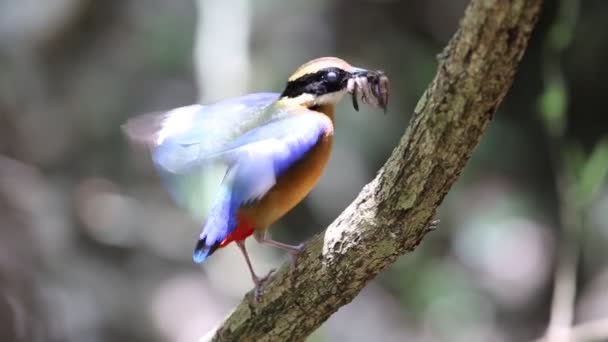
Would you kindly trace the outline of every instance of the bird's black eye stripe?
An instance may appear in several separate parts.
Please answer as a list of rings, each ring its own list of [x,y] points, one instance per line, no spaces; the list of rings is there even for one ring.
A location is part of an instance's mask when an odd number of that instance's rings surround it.
[[[285,89],[281,95],[281,97],[288,97],[293,98],[305,93],[317,96],[338,91],[339,91],[345,87],[348,79],[348,73],[342,69],[336,68],[326,68],[313,73],[304,75],[294,80],[288,82]]]

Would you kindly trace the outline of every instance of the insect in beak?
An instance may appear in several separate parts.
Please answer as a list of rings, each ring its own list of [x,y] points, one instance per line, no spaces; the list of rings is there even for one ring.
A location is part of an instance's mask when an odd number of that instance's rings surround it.
[[[389,80],[383,71],[370,71],[362,69],[357,69],[352,75],[347,84],[347,90],[352,96],[353,107],[358,111],[359,107],[358,103],[359,97],[363,103],[366,103],[374,107],[378,107],[383,109],[386,114],[389,95]]]

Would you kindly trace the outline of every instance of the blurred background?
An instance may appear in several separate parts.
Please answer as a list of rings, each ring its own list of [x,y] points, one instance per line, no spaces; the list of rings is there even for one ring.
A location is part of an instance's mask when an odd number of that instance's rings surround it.
[[[273,238],[292,243],[302,241],[325,228],[374,176],[402,135],[416,102],[435,74],[438,54],[455,31],[467,0],[314,0],[310,1],[248,0],[106,0],[2,0],[0,8],[0,341],[195,341],[223,318],[252,286],[244,261],[234,245],[215,254],[201,268],[191,262],[191,253],[200,225],[174,206],[162,188],[146,155],[129,144],[121,134],[120,125],[134,115],[259,91],[280,91],[294,68],[315,57],[335,54],[358,66],[385,70],[391,79],[392,95],[388,116],[364,107],[356,113],[346,100],[338,110],[335,150],[325,175],[307,200],[272,228]],[[576,323],[608,318],[608,188],[604,180],[608,164],[608,116],[603,102],[608,91],[608,2],[604,0],[548,0],[512,89],[460,178],[439,211],[440,228],[428,235],[416,251],[402,258],[372,282],[353,303],[341,309],[309,338],[313,341],[523,341],[542,337],[551,319],[573,316]],[[249,241],[255,269],[262,273],[286,261],[287,256]],[[561,269],[556,283],[554,269]]]

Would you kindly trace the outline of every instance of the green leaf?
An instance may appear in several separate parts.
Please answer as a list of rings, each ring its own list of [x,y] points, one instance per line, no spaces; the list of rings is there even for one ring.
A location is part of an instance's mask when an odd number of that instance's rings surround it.
[[[566,49],[570,44],[572,40],[573,35],[572,28],[564,22],[561,22],[554,25],[554,27],[550,31],[549,36],[549,40],[552,47],[557,51],[562,51]]]
[[[553,136],[562,136],[565,126],[565,116],[567,105],[567,95],[564,83],[558,78],[554,78],[548,82],[544,92],[541,96],[539,104],[540,106],[540,111],[548,132]]]
[[[582,145],[578,141],[574,141],[570,140],[565,146],[564,159],[564,163],[563,167],[566,172],[570,176],[574,179],[580,179],[581,177],[583,167],[586,161],[586,156]]]
[[[579,180],[579,197],[583,206],[593,200],[608,176],[608,136],[605,136],[596,144],[592,152],[582,168]]]

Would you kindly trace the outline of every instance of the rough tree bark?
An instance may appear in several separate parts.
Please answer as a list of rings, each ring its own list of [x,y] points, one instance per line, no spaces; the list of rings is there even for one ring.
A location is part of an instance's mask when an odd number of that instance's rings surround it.
[[[414,249],[428,231],[428,226],[437,208],[461,171],[511,84],[518,64],[524,52],[543,0],[473,0],[468,7],[458,30],[439,58],[438,72],[419,102],[409,126],[399,144],[377,176],[326,230],[309,241],[293,273],[285,264],[266,286],[262,303],[251,305],[251,292],[218,328],[212,331],[201,340],[226,341],[301,341],[342,306],[350,302],[372,278],[402,255]]]

